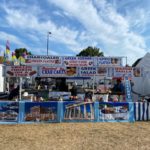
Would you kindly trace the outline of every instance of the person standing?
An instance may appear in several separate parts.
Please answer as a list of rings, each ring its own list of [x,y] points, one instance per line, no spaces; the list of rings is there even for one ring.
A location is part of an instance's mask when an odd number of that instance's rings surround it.
[[[77,99],[77,85],[76,81],[73,85],[71,91],[70,89],[71,93],[71,99]]]
[[[125,93],[125,89],[123,83],[122,84],[121,79],[117,79],[117,82],[114,86],[112,90],[114,91],[112,92],[119,93]]]

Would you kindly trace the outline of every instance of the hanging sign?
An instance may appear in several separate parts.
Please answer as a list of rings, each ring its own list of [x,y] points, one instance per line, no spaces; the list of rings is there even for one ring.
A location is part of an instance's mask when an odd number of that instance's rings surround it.
[[[37,67],[29,66],[6,66],[5,71],[5,76],[8,77],[24,77],[33,76],[37,76]]]
[[[80,57],[66,56],[67,57],[63,57],[63,60],[64,66],[75,67],[80,67],[93,66],[94,64],[94,58],[92,57]]]
[[[122,57],[97,57],[97,65],[100,66],[122,66]]]
[[[45,66],[43,67],[39,67],[39,76],[42,77],[62,77],[73,76],[77,76],[77,72],[78,74],[77,69],[76,67],[49,67]]]
[[[66,75],[66,69],[62,67],[50,67],[42,66],[44,67],[39,67],[39,76],[42,77],[61,77]]]
[[[132,78],[132,67],[115,67],[114,69],[114,73],[113,77],[123,77],[127,76],[128,78]]]
[[[46,56],[34,55],[31,55],[27,56],[27,57],[25,61],[25,64],[28,65],[37,65],[42,64],[40,65],[44,64],[47,64],[53,66],[55,66],[62,65],[62,61],[61,57],[57,56]]]

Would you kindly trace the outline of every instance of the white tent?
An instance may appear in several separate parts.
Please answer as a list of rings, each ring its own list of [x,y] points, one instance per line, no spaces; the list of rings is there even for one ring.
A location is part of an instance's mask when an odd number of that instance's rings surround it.
[[[4,78],[2,74],[3,72],[3,67],[2,66],[4,65],[0,64],[0,92],[4,92]]]
[[[142,58],[141,59],[135,67],[142,67],[143,69],[143,76],[141,77],[135,77],[133,78],[134,86],[132,87],[133,91],[140,94],[141,95],[150,95],[150,53],[148,53]],[[133,99],[135,102],[138,98],[138,95],[137,94],[133,94]]]

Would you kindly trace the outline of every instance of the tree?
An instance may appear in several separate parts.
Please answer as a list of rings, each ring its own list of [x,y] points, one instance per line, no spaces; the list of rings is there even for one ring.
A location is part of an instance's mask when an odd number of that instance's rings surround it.
[[[78,56],[104,56],[103,52],[100,52],[100,49],[95,47],[88,46],[87,48],[82,50],[79,54],[76,55]]]
[[[25,48],[18,48],[20,49],[15,49],[15,54],[17,58],[18,59],[21,55],[22,57],[23,53],[26,53],[28,55],[32,55],[31,52],[30,52]]]

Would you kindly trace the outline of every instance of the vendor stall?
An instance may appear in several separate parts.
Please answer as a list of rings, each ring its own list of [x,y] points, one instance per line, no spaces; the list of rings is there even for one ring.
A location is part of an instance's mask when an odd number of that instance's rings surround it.
[[[33,101],[49,101],[56,100],[54,101],[63,100],[76,100],[85,101],[85,94],[88,92],[92,92],[92,97],[91,101],[105,101],[103,102],[110,101],[126,101],[126,94],[127,90],[125,82],[125,76],[128,80],[132,78],[132,67],[123,67],[122,61],[122,57],[84,57],[66,56],[60,57],[62,56],[42,56],[34,55],[26,57],[24,62],[17,65],[8,65],[4,67],[4,77],[13,79],[18,78],[19,94],[18,100],[20,100],[29,98]],[[116,91],[115,84],[120,79],[121,84],[118,86],[122,85],[122,91]],[[76,94],[73,96],[73,92],[74,84],[76,84]],[[28,97],[24,98],[23,93],[28,92]],[[16,97],[11,98],[16,100]],[[74,96],[74,98],[70,97]]]
[[[130,119],[131,110],[129,102],[132,102],[130,80],[132,77],[133,72],[133,68],[129,67],[124,67],[122,63],[121,57],[76,57],[68,56],[64,57],[52,56],[27,56],[24,62],[19,64],[18,66],[14,65],[6,65],[4,68],[4,77],[6,77],[17,83],[16,89],[16,95],[12,97],[11,101],[20,101],[15,103],[17,103],[19,107],[16,111],[16,115],[19,119],[13,122],[38,122],[45,121],[49,122],[74,121],[113,121],[118,120],[129,121]],[[19,115],[17,114],[19,110]]]

